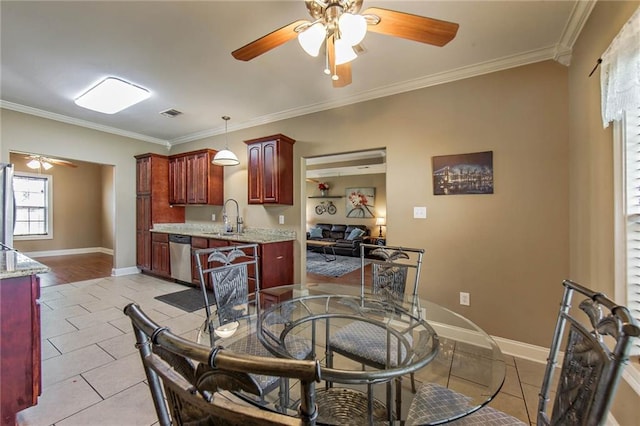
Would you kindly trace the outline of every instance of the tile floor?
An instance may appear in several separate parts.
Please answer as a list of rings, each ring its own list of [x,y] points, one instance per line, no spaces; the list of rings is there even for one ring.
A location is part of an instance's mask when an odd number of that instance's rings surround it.
[[[194,340],[197,328],[205,318],[202,313],[188,313],[154,299],[158,295],[183,290],[183,286],[140,274],[121,277],[109,277],[42,288],[41,304],[42,314],[42,378],[43,390],[38,405],[18,413],[18,425],[157,425],[157,420],[134,341],[129,320],[122,312],[123,307],[132,301],[137,303],[157,322],[167,326],[175,333]],[[491,405],[534,425],[537,404],[537,396],[544,368],[542,364],[507,356],[507,377],[502,390]]]

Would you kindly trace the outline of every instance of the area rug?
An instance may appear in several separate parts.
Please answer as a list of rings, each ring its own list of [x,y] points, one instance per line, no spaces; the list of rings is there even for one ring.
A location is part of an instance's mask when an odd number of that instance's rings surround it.
[[[156,299],[187,312],[194,312],[204,308],[204,300],[201,289],[193,288],[189,289],[154,297]],[[209,303],[213,305],[214,299],[213,293],[209,292],[208,295]]]
[[[310,273],[333,277],[338,277],[357,270],[361,267],[361,261],[360,257],[340,256],[341,255],[336,256],[336,261],[327,262],[322,254],[317,252],[307,251],[307,272]],[[371,263],[367,260],[365,260],[365,265]],[[331,253],[329,256],[332,257]]]

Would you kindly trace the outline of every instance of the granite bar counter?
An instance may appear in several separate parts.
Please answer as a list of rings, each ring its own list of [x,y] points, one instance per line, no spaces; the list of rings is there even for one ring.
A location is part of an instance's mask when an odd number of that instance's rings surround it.
[[[197,237],[232,241],[236,242],[265,244],[292,241],[296,240],[296,232],[291,230],[283,229],[257,228],[246,228],[244,232],[240,234],[236,233],[227,233],[223,232],[223,225],[211,224],[189,223],[165,223],[161,224],[155,224],[150,232],[163,233],[185,235],[193,237]]]
[[[17,277],[28,276],[48,272],[51,268],[34,260],[21,253],[14,250],[2,250],[0,253],[0,280]]]

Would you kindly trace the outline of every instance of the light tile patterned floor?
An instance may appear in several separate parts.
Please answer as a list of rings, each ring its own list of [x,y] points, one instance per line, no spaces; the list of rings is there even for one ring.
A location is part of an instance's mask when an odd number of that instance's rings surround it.
[[[188,313],[156,300],[155,296],[182,290],[184,286],[140,274],[121,277],[110,277],[42,288],[42,374],[43,392],[37,405],[19,413],[18,425],[156,425],[157,421],[129,321],[121,311],[127,303],[136,302],[157,322],[167,326],[175,333],[194,340],[198,329],[204,318],[203,313]],[[544,368],[542,364],[507,356],[507,376],[503,389],[490,405],[528,422],[534,421],[537,397]],[[407,393],[410,380],[404,380]]]

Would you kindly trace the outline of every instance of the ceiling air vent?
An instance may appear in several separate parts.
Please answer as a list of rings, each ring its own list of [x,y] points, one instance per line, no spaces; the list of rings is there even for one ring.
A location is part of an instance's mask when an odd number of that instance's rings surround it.
[[[166,117],[173,118],[177,116],[182,114],[182,112],[175,109],[170,109],[160,112],[160,114]]]

